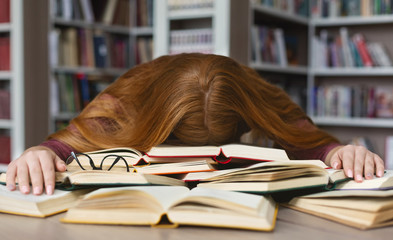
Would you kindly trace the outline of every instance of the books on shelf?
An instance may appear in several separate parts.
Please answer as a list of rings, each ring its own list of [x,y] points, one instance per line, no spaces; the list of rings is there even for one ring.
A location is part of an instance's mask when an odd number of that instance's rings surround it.
[[[393,4],[390,0],[386,1],[382,0],[311,0],[310,5],[311,3],[312,14],[310,15],[314,18],[323,18],[344,17],[348,17],[359,16],[366,17],[380,15],[392,14],[393,12],[392,10]]]
[[[38,196],[30,194],[22,194],[18,189],[14,191],[9,191],[4,185],[0,185],[0,212],[34,217],[45,217],[59,213],[67,210],[76,204],[80,197],[90,191],[85,189],[84,190],[66,191],[56,189],[52,195],[48,195],[44,194]]]
[[[314,36],[312,42],[313,51],[314,67],[318,68],[333,67],[349,68],[354,67],[388,67],[392,66],[391,58],[388,52],[382,44],[377,42],[368,42],[362,33],[356,33],[350,36],[346,27],[341,27],[339,35],[333,35],[324,29],[320,31],[320,36]]]
[[[102,77],[101,81],[89,81],[90,76],[81,73],[79,74],[57,73],[59,74],[55,74],[55,78],[52,82],[51,90],[52,90],[51,98],[52,114],[67,113],[76,113],[81,111],[97,94],[103,90],[110,84],[109,80]]]
[[[10,42],[10,36],[7,34],[4,34],[0,35],[0,71],[6,71],[10,70],[10,47],[11,47]]]
[[[10,100],[11,94],[10,96],[10,91],[6,89],[0,89],[0,119],[10,119],[11,117],[11,112],[10,107],[11,102]]]
[[[274,230],[277,211],[276,203],[270,197],[234,192],[205,189],[197,187],[191,190],[185,187],[155,187],[151,187],[130,187],[99,189],[88,194],[74,207],[68,210],[65,217],[60,220],[67,223],[100,224],[145,225],[153,225],[159,226],[164,224],[173,226],[190,225],[213,227],[233,228],[266,231]]]
[[[279,28],[272,28],[265,26],[257,26],[255,25],[251,27],[251,42],[252,60],[257,63],[265,63],[276,64],[282,67],[285,67],[289,64],[294,65],[298,65],[297,46],[297,38],[294,36],[286,36],[283,29]]]
[[[338,85],[335,84],[331,85],[326,85],[316,86],[314,92],[315,97],[314,102],[314,111],[316,116],[325,117],[342,117],[346,118],[351,117],[382,118],[393,118],[393,89],[391,86],[383,85],[374,86],[358,85]]]
[[[318,193],[297,197],[293,199],[287,204],[285,206],[307,213],[334,221],[360,229],[369,229],[393,225],[393,222],[391,217],[393,210],[393,190],[382,191],[368,190],[363,190],[359,191],[355,190],[341,190],[339,191],[333,191]]]
[[[213,31],[210,27],[206,29],[195,29],[173,30],[170,31],[170,39],[169,54],[177,54],[185,52],[192,52],[209,53],[213,53],[214,48],[213,45]]]
[[[306,17],[309,15],[309,11],[308,7],[309,7],[308,0],[299,0],[295,1],[291,0],[254,0],[251,2],[255,5],[261,5],[279,10],[285,13],[288,13],[302,16]]]
[[[0,23],[9,23],[10,21],[10,0],[0,0]]]

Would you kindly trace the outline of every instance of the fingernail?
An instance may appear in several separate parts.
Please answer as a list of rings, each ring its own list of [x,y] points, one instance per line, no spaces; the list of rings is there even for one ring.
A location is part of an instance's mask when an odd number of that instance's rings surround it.
[[[21,186],[21,192],[26,194],[29,193],[29,188],[26,186]]]
[[[35,195],[40,195],[41,193],[41,188],[37,186],[38,187],[34,187],[33,192]]]
[[[383,175],[383,171],[378,171],[377,175],[378,177],[382,177]]]
[[[8,184],[7,186],[8,190],[12,191],[15,190],[15,185],[11,184]]]
[[[356,176],[356,180],[359,181],[363,181],[363,179],[362,175],[358,174]]]
[[[372,178],[374,176],[370,173],[367,173],[366,176],[368,178]]]
[[[338,165],[338,162],[334,162],[333,164],[333,168],[336,169],[337,169]]]
[[[46,188],[46,194],[48,195],[52,195],[53,193],[53,189],[52,185],[47,185]]]
[[[351,178],[353,178],[353,173],[351,169],[350,168],[347,172],[347,176]]]

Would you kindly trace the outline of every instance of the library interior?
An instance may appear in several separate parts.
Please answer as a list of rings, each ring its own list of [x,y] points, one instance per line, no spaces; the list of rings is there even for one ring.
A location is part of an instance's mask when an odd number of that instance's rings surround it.
[[[3,239],[64,239],[142,238],[147,239],[219,239],[315,239],[387,239],[393,232],[393,0],[33,0],[0,0],[0,232]],[[192,155],[182,162],[178,157],[141,153],[128,159],[131,149],[115,149],[116,154],[125,154],[115,160],[107,173],[117,173],[122,160],[132,174],[138,174],[139,178],[112,176],[117,181],[88,183],[63,175],[54,197],[25,195],[15,191],[11,194],[5,187],[5,175],[8,165],[30,147],[39,145],[51,134],[64,128],[102,91],[131,68],[162,56],[193,52],[226,56],[254,70],[265,80],[283,89],[294,103],[299,105],[315,125],[336,137],[341,143],[362,146],[379,155],[385,163],[385,177],[375,184],[352,186],[352,180],[335,173],[325,165],[292,161],[279,149],[262,148],[253,150],[231,146],[235,156],[227,159],[247,159],[247,167],[222,170],[216,160],[224,154],[224,146],[220,146],[218,153]],[[120,188],[148,185],[184,185],[189,183],[212,189],[210,199],[189,205],[176,205],[165,210],[155,224],[126,220],[127,211],[141,212],[139,216],[153,214],[131,208],[154,199],[136,199],[127,203],[126,197],[137,191],[139,195],[151,193],[137,188],[120,192]],[[102,151],[72,155],[71,167],[78,169],[89,159],[105,159],[110,152]],[[256,183],[275,182],[282,185],[272,185],[275,190],[261,190],[259,184],[251,190],[243,190],[242,186],[250,187],[253,175],[257,178]],[[249,135],[243,138],[245,146],[260,144],[261,140]],[[298,174],[290,180],[274,175],[286,171]],[[30,211],[29,203],[38,211],[49,210],[39,216]],[[100,184],[117,187],[96,190],[91,188]],[[160,186],[164,196],[175,186]],[[106,201],[116,201],[117,208],[108,205],[96,206]],[[277,201],[285,194],[293,194],[290,201]],[[87,189],[64,190],[65,182],[73,187]],[[297,182],[305,185],[290,187],[285,181]],[[245,153],[261,150],[257,158]],[[261,173],[269,172],[271,178],[262,180]],[[166,159],[165,166],[154,165],[161,159]],[[199,214],[191,213],[196,205],[200,207]],[[190,191],[189,201],[199,193]],[[192,165],[196,170],[184,170]],[[251,204],[259,204],[256,211]],[[308,173],[299,173],[305,167]],[[317,189],[315,181],[321,181]]]

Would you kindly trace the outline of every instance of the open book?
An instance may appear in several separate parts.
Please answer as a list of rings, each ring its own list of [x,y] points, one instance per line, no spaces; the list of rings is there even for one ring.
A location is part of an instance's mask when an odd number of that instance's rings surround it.
[[[56,184],[56,188],[66,190],[71,190],[83,188],[87,188],[125,186],[154,185],[186,186],[185,185],[184,181],[174,178],[166,176],[146,174],[137,173],[133,172],[119,171],[91,170],[80,170],[76,171],[55,172]],[[2,173],[0,176],[0,183],[5,185],[6,179],[6,173]]]
[[[8,213],[13,214],[30,216],[35,217],[44,217],[65,211],[69,208],[75,205],[77,201],[82,195],[86,194],[90,190],[65,191],[55,189],[53,195],[48,195],[44,194],[42,195],[36,196],[32,194],[23,194],[18,190],[13,191],[9,191],[4,185],[0,185],[0,212]]]
[[[258,193],[269,193],[281,191],[287,191],[296,189],[311,188],[331,188],[338,182],[343,181],[348,179],[342,170],[327,169],[327,167],[321,160],[293,160],[282,162],[262,162],[243,168],[237,168],[222,170],[211,172],[189,173],[183,180],[187,182],[199,181],[198,186],[203,187],[217,189],[236,191]]]
[[[143,153],[131,148],[114,148],[95,151],[85,153],[93,160],[95,165],[103,164],[106,166],[110,166],[116,158],[119,155],[127,161],[128,166],[140,166],[158,163],[179,163],[201,161],[205,161],[210,164],[219,162],[220,163],[226,163],[234,161],[290,161],[285,151],[281,149],[268,148],[237,144],[227,144],[229,145],[217,146],[180,146],[162,145],[152,148],[148,153]],[[89,161],[86,156],[80,155],[78,158],[83,166],[89,166]],[[69,167],[77,167],[77,163],[74,160]],[[205,172],[205,169],[200,170]],[[109,156],[109,158],[104,159]]]
[[[191,225],[247,229],[255,230],[268,231],[272,230],[275,225],[277,210],[277,205],[271,198],[267,197],[243,193],[197,188],[190,190],[185,187],[163,186],[152,186],[148,187],[127,187],[99,189],[88,194],[74,207],[70,209],[61,221],[71,223],[110,224],[137,225],[159,225],[165,223],[166,219],[171,226],[183,225]]]
[[[287,204],[285,206],[304,212],[344,224],[361,229],[367,229],[393,225],[393,190],[388,190],[384,191],[378,190],[333,190],[335,191],[330,191],[307,195],[294,198]]]

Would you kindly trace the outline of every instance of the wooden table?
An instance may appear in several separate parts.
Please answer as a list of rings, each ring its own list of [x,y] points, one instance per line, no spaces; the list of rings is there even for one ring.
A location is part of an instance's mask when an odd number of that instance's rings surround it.
[[[281,207],[279,210],[277,222],[275,229],[271,232],[264,232],[241,230],[182,226],[172,229],[146,227],[97,225],[71,224],[62,223],[58,220],[64,216],[64,214],[60,214],[43,219],[5,214],[0,214],[0,240],[17,240],[21,239],[36,240],[42,240],[63,239],[72,240],[76,239],[87,240],[99,240],[138,239],[142,240],[157,239],[164,240],[168,239],[173,240],[207,240],[211,239],[240,240],[259,239],[257,240],[274,239],[292,240],[297,239],[338,240],[342,239],[357,240],[365,239],[366,240],[393,239],[393,226],[384,228],[363,231],[310,215],[292,210],[287,208]]]

